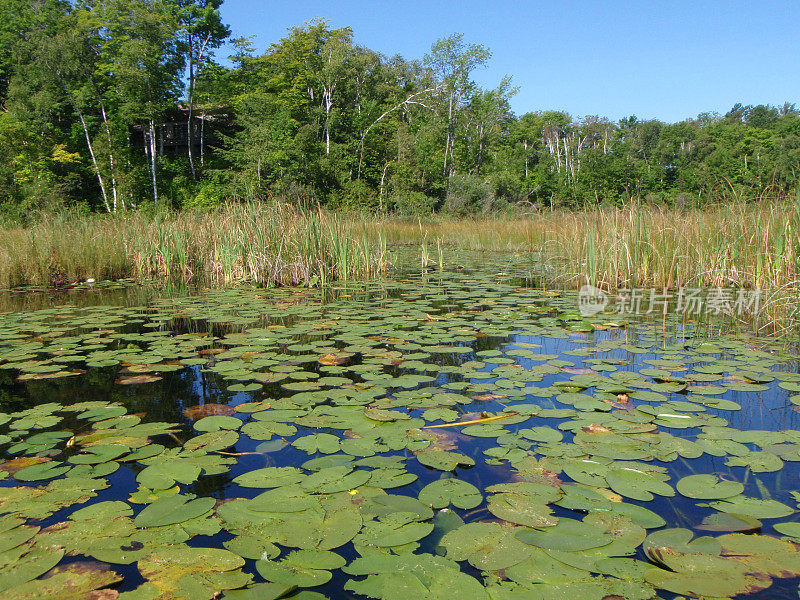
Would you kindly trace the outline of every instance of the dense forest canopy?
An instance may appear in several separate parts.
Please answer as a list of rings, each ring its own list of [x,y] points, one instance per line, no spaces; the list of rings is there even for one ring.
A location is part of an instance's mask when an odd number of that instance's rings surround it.
[[[578,119],[559,111],[533,111],[517,117],[508,106],[515,89],[509,77],[484,90],[473,82],[473,74],[491,59],[490,50],[454,34],[434,42],[426,55],[418,60],[386,56],[355,43],[350,28],[335,29],[320,19],[290,29],[285,37],[259,52],[247,38],[234,39],[220,17],[220,0],[0,0],[0,211],[8,218],[23,218],[37,210],[77,205],[89,210],[116,212],[153,206],[208,207],[228,199],[280,198],[338,208],[409,213],[436,211],[464,214],[501,210],[515,205],[574,206],[589,203],[620,203],[632,198],[668,203],[706,202],[725,197],[764,199],[786,195],[797,186],[800,161],[800,114],[794,106],[734,106],[726,115],[705,114],[674,124],[628,117],[616,123],[596,115]],[[215,51],[228,41],[236,50],[226,65],[215,59]]]

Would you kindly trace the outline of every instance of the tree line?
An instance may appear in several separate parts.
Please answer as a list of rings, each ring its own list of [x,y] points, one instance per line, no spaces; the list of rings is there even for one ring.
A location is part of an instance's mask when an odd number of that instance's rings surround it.
[[[0,0],[0,213],[20,219],[40,210],[76,205],[86,210],[115,212],[159,206],[208,207],[227,200],[273,198],[334,208],[407,213],[442,211],[457,214],[482,213],[516,207],[578,206],[641,199],[656,203],[700,203],[729,198],[770,199],[789,194],[797,186],[800,161],[800,114],[795,106],[736,105],[725,115],[706,113],[675,124],[629,117],[616,122],[595,115],[577,119],[562,111],[536,111],[516,116],[508,103],[517,90],[508,77],[489,90],[474,84],[473,75],[490,61],[491,51],[456,34],[437,40],[420,60],[385,55],[355,43],[352,30],[317,20],[289,29],[285,37],[259,52],[247,38],[234,38],[220,16],[220,0]],[[227,61],[218,60],[214,53],[228,42],[235,50]]]

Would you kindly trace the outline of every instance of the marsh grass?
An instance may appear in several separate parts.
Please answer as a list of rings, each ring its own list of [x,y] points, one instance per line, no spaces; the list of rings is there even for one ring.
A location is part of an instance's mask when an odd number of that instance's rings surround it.
[[[528,214],[520,218],[488,218],[477,220],[438,220],[429,222],[393,220],[375,221],[370,226],[382,234],[387,243],[430,244],[436,241],[463,249],[526,252],[541,252],[554,280],[567,285],[593,284],[603,288],[696,286],[701,287],[730,286],[774,289],[797,282],[800,265],[800,203],[800,199],[792,203],[758,205],[743,203],[713,206],[700,210],[687,211],[634,204],[621,208],[598,208],[574,212],[557,211]]]
[[[507,251],[532,254],[539,263],[539,273],[549,285],[576,288],[587,283],[608,291],[630,288],[758,288],[764,290],[761,326],[778,330],[796,326],[800,320],[800,198],[799,194],[793,202],[746,202],[737,200],[699,209],[684,210],[633,203],[621,208],[593,208],[580,211],[550,211],[530,213],[518,218],[486,218],[478,220],[380,221],[373,224],[389,243],[419,243],[425,252],[433,240],[463,249]]]
[[[386,247],[380,234],[368,233],[360,222],[317,211],[304,212],[287,205],[232,204],[217,211],[172,213],[150,217],[134,214],[114,218],[102,216],[82,217],[69,216],[43,221],[30,228],[12,228],[0,232],[0,288],[31,284],[56,286],[89,279],[111,279],[130,277],[223,286],[237,282],[252,282],[263,285],[312,285],[332,280],[368,279],[383,276],[386,270]]]
[[[286,204],[231,204],[214,211],[170,213],[153,218],[138,213],[117,218],[64,216],[45,220],[30,228],[7,228],[0,231],[0,286],[55,285],[88,279],[143,278],[221,286],[239,282],[316,285],[331,281],[376,278],[385,274],[389,265],[387,246],[404,244],[419,247],[423,269],[437,263],[440,270],[452,250],[508,251],[529,256],[539,276],[549,285],[576,288],[587,282],[609,291],[625,288],[729,287],[765,289],[766,316],[798,323],[800,300],[800,196],[794,202],[744,202],[740,200],[689,210],[635,204],[619,208],[592,208],[579,211],[546,211],[514,216],[489,216],[478,219],[408,219],[339,215],[318,211],[302,211]]]

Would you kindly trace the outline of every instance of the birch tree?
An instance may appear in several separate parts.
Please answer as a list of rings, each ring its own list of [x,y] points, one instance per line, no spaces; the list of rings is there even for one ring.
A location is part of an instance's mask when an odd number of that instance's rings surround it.
[[[149,166],[153,200],[157,206],[159,199],[157,169],[158,155],[157,132],[156,125],[177,96],[181,87],[180,75],[184,65],[177,41],[178,23],[170,6],[159,0],[101,0],[93,6],[93,12],[99,20],[98,35],[101,41],[98,45],[99,67],[110,82],[121,119],[128,123],[139,123],[142,129]]]
[[[485,66],[492,54],[486,47],[476,44],[466,44],[463,39],[463,34],[456,33],[435,42],[424,59],[426,65],[431,68],[443,86],[446,109],[446,134],[442,172],[445,180],[449,179],[456,171],[454,152],[456,133],[456,125],[461,107],[470,97],[475,90],[475,85],[469,77],[476,68]]]
[[[198,74],[211,60],[215,49],[219,48],[230,35],[230,30],[222,21],[219,10],[222,0],[178,0],[174,6],[179,28],[177,32],[178,40],[178,51],[182,53],[188,69],[187,91],[186,95],[187,107],[187,155],[193,180],[197,178],[193,153],[194,149],[194,113],[195,93]]]

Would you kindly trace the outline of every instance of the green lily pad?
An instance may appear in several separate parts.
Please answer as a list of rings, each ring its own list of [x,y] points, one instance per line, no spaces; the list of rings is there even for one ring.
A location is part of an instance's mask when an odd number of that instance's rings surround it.
[[[720,480],[717,476],[709,474],[698,474],[684,477],[676,483],[676,490],[683,495],[690,498],[705,499],[723,499],[740,495],[744,490],[744,486],[737,482],[732,481]]]
[[[207,432],[222,430],[238,430],[242,425],[242,420],[235,417],[224,415],[214,415],[205,417],[198,420],[194,423],[194,428],[196,431]]]
[[[446,549],[446,557],[458,561],[467,561],[477,569],[489,571],[504,569],[524,561],[532,555],[532,549],[515,538],[515,527],[503,527],[495,523],[468,523],[446,534],[439,543]]]
[[[300,482],[306,477],[300,470],[294,467],[267,467],[260,469],[252,470],[234,478],[233,482],[243,487],[266,488],[275,488]]]
[[[313,587],[325,584],[331,579],[332,575],[329,569],[336,569],[345,565],[346,561],[338,555],[332,552],[319,550],[299,550],[289,554],[280,561],[260,560],[256,562],[256,568],[261,576],[271,582],[288,586]]]
[[[517,532],[515,537],[524,543],[546,549],[575,552],[607,545],[613,541],[613,537],[600,528],[583,522],[570,519],[561,518],[556,525],[542,530],[524,529]]]
[[[422,488],[419,493],[419,500],[423,503],[438,509],[444,508],[451,504],[457,508],[468,510],[474,508],[483,502],[483,497],[479,490],[471,484],[455,478],[448,478],[435,481]]]
[[[59,598],[59,600],[83,600],[93,595],[98,598],[102,596],[93,592],[107,587],[121,581],[122,577],[104,565],[93,563],[74,563],[53,568],[44,578],[26,582],[6,590],[4,596],[21,600],[39,600],[43,598]]]
[[[319,452],[325,454],[332,454],[337,452],[340,447],[340,442],[339,438],[333,435],[325,433],[318,433],[304,436],[293,441],[292,445],[310,454]]]
[[[474,460],[460,453],[437,450],[426,450],[416,453],[417,461],[426,466],[443,471],[454,471],[458,465],[469,466],[474,466]]]
[[[738,515],[744,515],[758,519],[767,518],[782,518],[794,513],[795,511],[786,505],[777,501],[769,499],[757,499],[741,495],[729,498],[716,502],[710,504],[711,507],[722,512],[731,513]]]
[[[224,576],[227,572],[233,572],[244,565],[245,560],[227,550],[212,548],[197,548],[185,546],[166,546],[139,560],[137,565],[142,576],[151,583],[163,594],[180,596],[180,590],[188,584],[199,584],[204,591],[203,597],[212,597],[225,589],[231,589]],[[248,582],[246,577],[234,582],[233,588],[245,586]]]
[[[721,555],[721,544],[713,537],[701,537],[694,539],[694,535],[689,529],[671,528],[656,531],[648,535],[642,546],[645,551],[653,560],[658,561],[658,554],[665,548],[677,553],[690,554],[696,553],[701,554]]]
[[[239,438],[239,434],[235,431],[219,429],[202,434],[191,439],[184,443],[184,448],[191,451],[200,450],[207,452],[211,452],[225,449],[235,445]]]
[[[634,469],[629,468],[625,469],[611,469],[605,478],[612,490],[624,496],[637,500],[648,501],[654,498],[653,493],[669,497],[676,495],[674,489],[663,480],[656,477],[650,473]]]
[[[60,476],[69,471],[71,467],[60,462],[42,462],[44,463],[35,464],[21,469],[13,474],[14,478],[20,481],[34,481],[51,479]]]
[[[142,510],[133,521],[137,527],[154,527],[180,523],[207,513],[213,508],[216,501],[212,498],[201,498],[193,500],[189,496],[179,495],[173,495],[160,498]]]
[[[224,591],[223,600],[277,600],[286,596],[296,589],[295,586],[289,586],[273,583],[261,582],[242,589]]]
[[[35,546],[31,548],[22,547],[22,551],[18,553],[4,552],[1,556],[5,557],[0,565],[0,592],[4,592],[9,589],[33,580],[49,571],[61,561],[65,553],[63,548],[55,547],[46,549]]]
[[[407,512],[394,512],[382,517],[377,521],[366,522],[364,529],[355,538],[354,542],[372,547],[384,547],[401,546],[422,539],[431,533],[434,528],[433,523],[417,522],[417,515]]]
[[[718,532],[740,532],[757,530],[763,526],[760,520],[750,516],[732,513],[714,513],[704,518],[701,524],[694,527],[699,530]]]

